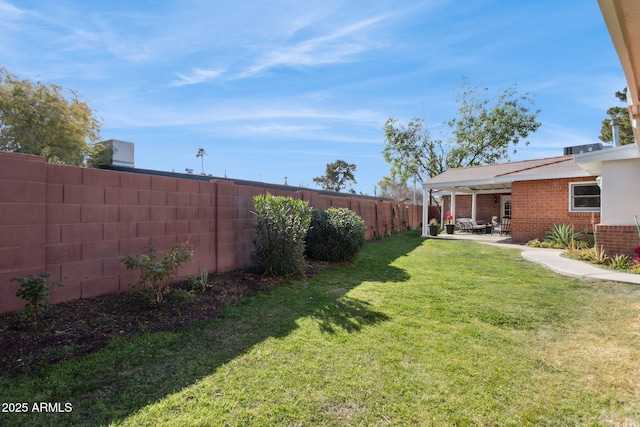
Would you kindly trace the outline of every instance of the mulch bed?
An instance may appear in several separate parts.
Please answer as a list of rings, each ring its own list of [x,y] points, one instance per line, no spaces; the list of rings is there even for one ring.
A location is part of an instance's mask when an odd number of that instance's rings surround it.
[[[24,373],[36,371],[44,366],[95,352],[106,346],[113,337],[130,337],[143,332],[153,332],[169,330],[219,316],[224,308],[260,291],[281,284],[280,279],[246,271],[235,271],[228,273],[209,276],[209,288],[203,292],[194,292],[192,297],[186,298],[178,292],[171,293],[161,305],[152,304],[145,296],[128,292],[71,301],[54,305],[41,315],[36,324],[21,319],[19,313],[0,314],[0,377],[10,378]],[[310,276],[325,266],[319,264],[310,265],[305,275]],[[184,282],[175,287],[183,289],[188,289]]]

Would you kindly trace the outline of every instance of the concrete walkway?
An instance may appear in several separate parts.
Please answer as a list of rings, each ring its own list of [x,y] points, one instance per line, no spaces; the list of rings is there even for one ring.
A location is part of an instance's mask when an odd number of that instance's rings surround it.
[[[466,233],[456,233],[452,235],[441,234],[436,237],[427,237],[442,240],[471,240],[487,244],[517,249],[521,251],[521,255],[527,260],[538,263],[558,273],[565,275],[587,280],[602,280],[636,284],[640,284],[640,274],[631,274],[596,266],[583,261],[574,260],[564,256],[565,250],[540,248],[534,248],[519,244],[513,244],[508,236],[504,236]]]

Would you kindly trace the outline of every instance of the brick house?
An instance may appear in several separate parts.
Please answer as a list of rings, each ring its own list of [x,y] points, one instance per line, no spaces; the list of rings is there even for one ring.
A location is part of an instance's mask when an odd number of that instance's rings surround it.
[[[510,217],[512,221],[511,237],[514,242],[525,242],[534,238],[543,239],[554,224],[570,223],[579,231],[593,232],[593,226],[600,222],[600,189],[595,177],[575,163],[573,155],[553,157],[472,167],[450,169],[423,184],[423,191],[438,190],[442,193],[442,206],[443,218],[449,210],[455,218],[469,217],[479,221],[489,222],[492,217]]]
[[[453,170],[447,171],[423,184],[424,191],[437,188],[448,191],[450,198],[444,197],[443,213],[449,209],[457,215],[471,216],[478,219],[512,214],[512,240],[525,241],[533,237],[542,237],[551,223],[573,223],[579,231],[588,226],[593,231],[596,245],[602,246],[608,255],[622,254],[635,257],[634,250],[640,238],[634,218],[640,219],[640,193],[636,186],[640,181],[640,19],[640,2],[636,0],[597,0],[626,78],[628,108],[635,140],[633,144],[567,156]],[[425,224],[423,220],[423,234],[426,235]]]

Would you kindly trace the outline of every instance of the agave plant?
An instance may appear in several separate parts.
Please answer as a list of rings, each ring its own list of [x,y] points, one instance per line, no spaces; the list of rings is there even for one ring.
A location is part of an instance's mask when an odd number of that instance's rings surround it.
[[[565,224],[555,225],[555,223],[550,232],[547,234],[546,241],[553,243],[557,246],[560,246],[564,248],[576,247],[581,240],[583,233],[575,231],[573,225],[569,224]]]

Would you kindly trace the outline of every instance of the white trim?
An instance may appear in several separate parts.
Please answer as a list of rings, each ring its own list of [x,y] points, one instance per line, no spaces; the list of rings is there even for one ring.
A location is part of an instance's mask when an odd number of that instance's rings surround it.
[[[599,151],[574,155],[574,161],[584,170],[595,176],[602,174],[602,162],[607,161],[629,160],[628,159],[640,158],[640,153],[635,144],[629,144],[623,146],[605,149]]]
[[[505,208],[507,201],[509,202],[511,206],[510,211],[508,216],[511,218],[512,216],[512,208],[513,210],[512,198],[511,194],[505,195],[507,194],[502,194],[500,197],[500,218],[504,217],[507,213],[505,209]]]
[[[569,200],[569,212],[579,213],[592,212],[601,212],[601,207],[595,208],[574,208],[573,204],[574,198],[574,193],[573,189],[577,186],[585,185],[596,186],[600,189],[596,181],[583,181],[579,182],[569,182],[569,190],[568,194]],[[600,201],[602,207],[602,193],[600,190]]]
[[[466,191],[470,193],[475,191],[464,187],[488,185],[497,187],[485,189],[490,192],[510,191],[511,182],[522,181],[546,180],[553,179],[574,178],[592,176],[586,170],[570,171],[542,174],[534,174],[536,173],[524,174],[523,171],[510,173],[503,176],[485,179],[458,181],[440,182],[432,183],[428,181],[422,184],[424,189],[431,189],[448,190],[454,188],[459,192]],[[510,185],[507,188],[506,184]]]

